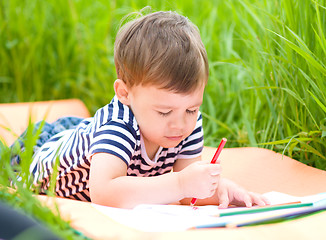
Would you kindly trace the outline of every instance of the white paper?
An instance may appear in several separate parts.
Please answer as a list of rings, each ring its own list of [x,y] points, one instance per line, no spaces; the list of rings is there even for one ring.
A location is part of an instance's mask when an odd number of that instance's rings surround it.
[[[108,207],[92,204],[95,208],[115,221],[125,225],[142,231],[151,232],[171,231],[175,231],[186,230],[192,227],[203,224],[215,223],[217,219],[215,216],[211,216],[207,209],[198,210],[193,210],[190,206],[174,205],[140,205],[133,209],[123,209]],[[216,211],[217,207],[214,205],[214,212]]]
[[[247,214],[219,217],[217,216],[221,213],[242,210],[247,208],[236,208],[220,209],[216,206],[209,205],[207,206],[199,206],[195,211],[191,206],[181,205],[165,205],[145,204],[139,205],[133,209],[125,209],[115,208],[92,204],[92,206],[115,221],[119,223],[138,230],[149,232],[183,231],[194,227],[219,223],[223,224],[240,221],[251,218],[255,218],[270,214],[265,212],[263,213]],[[299,201],[304,202],[314,202],[326,199],[326,193],[302,197],[297,197],[278,192],[270,192],[268,193],[262,194],[269,199],[272,205]],[[277,214],[278,212],[293,211],[290,209],[284,209],[282,210],[274,210],[272,214]]]
[[[294,196],[279,192],[274,191],[263,194],[263,196],[269,199],[271,205],[278,204],[295,202],[299,201],[303,203],[315,203],[326,199],[326,193],[320,193],[318,194],[301,197]]]

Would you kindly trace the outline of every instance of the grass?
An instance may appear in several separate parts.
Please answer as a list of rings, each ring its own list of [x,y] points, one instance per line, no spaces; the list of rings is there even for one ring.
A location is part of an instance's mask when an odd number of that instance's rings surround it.
[[[326,26],[325,11],[325,1],[301,1],[278,1],[271,3],[267,1],[228,1],[221,9],[207,18],[213,21],[207,25],[212,26],[214,22],[221,22],[226,19],[225,27],[211,31],[220,41],[220,48],[216,50],[209,44],[217,44],[208,40],[208,52],[210,48],[217,54],[210,56],[211,65],[211,80],[208,87],[203,110],[211,121],[206,121],[206,132],[210,133],[206,142],[210,145],[214,145],[217,139],[224,135],[230,138],[234,146],[263,146],[286,154],[300,161],[315,167],[325,169],[326,163],[325,149],[326,145],[325,136],[325,84],[325,35]],[[215,20],[213,16],[220,16]]]
[[[326,49],[326,0],[320,0],[214,0],[141,1],[125,0],[108,1],[104,0],[87,1],[83,0],[31,0],[0,1],[0,102],[32,101],[71,98],[76,97],[84,101],[92,114],[113,97],[113,83],[116,77],[113,59],[113,49],[114,39],[122,18],[131,12],[138,11],[146,6],[151,6],[153,10],[174,10],[186,16],[199,27],[203,41],[207,49],[210,66],[210,78],[205,93],[202,109],[204,119],[205,145],[216,147],[222,137],[228,137],[227,147],[257,146],[271,149],[289,156],[311,166],[326,170],[326,67],[325,63]]]
[[[281,152],[312,166],[325,169],[326,165],[325,148],[326,89],[325,82],[326,69],[324,61],[326,50],[325,25],[326,27],[325,0],[250,1],[248,0],[204,1],[105,1],[67,0],[31,1],[12,0],[0,2],[0,20],[0,101],[7,102],[45,100],[76,97],[82,99],[93,114],[100,107],[110,101],[114,93],[112,85],[116,77],[113,59],[113,46],[116,33],[123,17],[134,11],[138,11],[148,5],[154,10],[175,10],[191,19],[199,28],[209,56],[210,68],[210,80],[206,90],[203,106],[206,145],[216,146],[221,137],[228,137],[228,147],[247,146],[261,146]]]
[[[61,219],[60,213],[57,207],[50,209],[38,200],[34,195],[38,193],[32,191],[32,184],[29,177],[29,168],[30,162],[33,152],[33,148],[39,135],[40,131],[33,131],[34,125],[31,123],[26,133],[25,150],[24,152],[17,151],[13,151],[0,141],[0,170],[2,168],[0,180],[0,201],[6,203],[14,209],[28,216],[48,229],[61,239],[88,239],[86,236],[72,228],[69,223]],[[36,239],[35,236],[39,237],[40,232],[30,227],[26,230],[15,236],[15,239]],[[11,155],[15,153],[18,154],[21,160],[21,164],[13,167],[10,162]],[[51,190],[47,194],[53,197],[55,181],[52,181],[50,185]],[[0,233],[2,237],[4,233]]]

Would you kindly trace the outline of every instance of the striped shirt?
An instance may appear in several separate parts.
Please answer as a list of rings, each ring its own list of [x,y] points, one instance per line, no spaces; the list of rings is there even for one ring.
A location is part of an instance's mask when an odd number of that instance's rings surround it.
[[[118,157],[127,164],[127,175],[132,176],[147,177],[160,175],[171,171],[174,163],[178,159],[188,159],[197,157],[201,155],[203,144],[202,115],[198,113],[197,123],[192,133],[175,147],[171,148],[166,148],[160,147],[153,160],[148,158],[138,124],[129,106],[123,105],[115,96],[110,103],[97,111],[94,117],[85,119],[74,129],[63,131],[55,135],[46,142],[34,156],[30,169],[33,177],[33,184],[40,189],[43,194],[50,184],[50,178],[53,173],[57,174],[55,189],[56,195],[86,201],[90,201],[89,188],[89,174],[91,158],[95,153],[107,153],[112,154]],[[58,165],[57,172],[53,170],[54,163]]]

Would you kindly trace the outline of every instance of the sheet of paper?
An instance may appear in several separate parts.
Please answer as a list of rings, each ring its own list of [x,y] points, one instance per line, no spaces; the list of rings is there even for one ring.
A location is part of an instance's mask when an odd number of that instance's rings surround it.
[[[193,210],[190,206],[172,205],[141,205],[131,210],[108,207],[92,204],[95,208],[115,221],[125,225],[142,231],[151,232],[174,231],[180,231],[189,229],[198,225],[215,223],[218,218],[214,217],[209,213],[208,209],[205,209],[198,211]]]
[[[210,205],[206,206],[199,206],[195,211],[191,206],[179,205],[159,205],[145,204],[139,205],[133,209],[123,209],[108,207],[92,204],[92,206],[115,221],[135,229],[148,232],[155,232],[178,231],[186,230],[194,227],[213,224],[222,226],[231,222],[240,221],[244,219],[249,219],[271,214],[271,212],[267,212],[251,214],[246,214],[218,217],[219,214],[225,212],[244,210],[246,208],[238,208],[218,209],[218,207]],[[303,197],[297,197],[282,193],[276,192],[270,192],[264,195],[270,200],[271,204],[279,204],[299,201],[306,202],[313,202],[326,199],[326,193]],[[292,209],[274,210],[273,214],[280,212],[293,211]]]
[[[263,194],[263,195],[268,198],[271,204],[278,204],[294,202],[299,201],[303,203],[309,203],[309,202],[313,203],[326,199],[326,193],[320,193],[318,194],[301,197],[294,196],[279,192],[274,191]]]

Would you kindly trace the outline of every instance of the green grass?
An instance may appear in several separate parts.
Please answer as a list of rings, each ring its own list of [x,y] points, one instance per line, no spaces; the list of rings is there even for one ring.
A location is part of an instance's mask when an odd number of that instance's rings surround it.
[[[297,0],[271,1],[264,0],[188,1],[107,1],[66,0],[30,1],[13,0],[0,2],[0,102],[9,102],[44,100],[78,97],[85,102],[92,113],[111,99],[114,93],[112,85],[116,77],[113,59],[113,47],[115,35],[124,16],[134,11],[138,11],[146,6],[151,6],[153,10],[174,10],[190,18],[199,28],[209,56],[210,68],[210,79],[207,87],[203,107],[206,145],[215,146],[223,136],[229,138],[228,147],[247,146],[260,146],[282,152],[302,162],[322,169],[326,167],[325,147],[326,91],[325,81],[326,69],[324,61],[326,52],[326,8],[325,0]]]
[[[208,14],[208,20],[207,27],[200,27],[204,32],[204,39],[210,56],[211,76],[202,110],[211,121],[206,121],[205,130],[211,134],[206,139],[207,145],[216,145],[216,140],[224,136],[228,137],[231,141],[233,146],[263,146],[286,154],[300,161],[318,168],[325,169],[326,165],[325,121],[326,117],[325,104],[325,84],[326,68],[324,63],[326,42],[325,35],[326,30],[325,1],[313,2],[315,1],[300,1],[240,1],[227,1],[222,7],[218,7]],[[211,41],[211,35],[215,35],[216,41]],[[222,23],[215,27],[216,22]]]
[[[54,208],[50,209],[34,197],[37,191],[32,191],[32,185],[29,173],[29,167],[33,152],[33,148],[41,130],[33,131],[33,124],[30,125],[26,133],[25,151],[21,153],[19,147],[10,149],[0,141],[0,170],[2,168],[0,180],[0,201],[6,203],[15,209],[30,217],[34,220],[50,230],[58,237],[61,239],[89,239],[78,231],[72,228],[68,222],[62,220],[57,206],[54,206]],[[31,226],[28,231],[21,232],[19,235],[15,236],[15,239],[35,239],[35,236],[39,236],[39,232],[35,231]],[[21,159],[21,164],[13,167],[10,162],[10,158],[11,154],[19,154]],[[50,196],[54,196],[54,188],[55,182],[53,179],[50,184],[50,190],[47,194]]]
[[[84,101],[92,114],[101,106],[109,102],[114,93],[112,85],[116,77],[113,59],[113,43],[122,18],[131,12],[138,11],[146,6],[151,6],[153,10],[174,10],[186,16],[199,27],[203,41],[207,49],[210,66],[210,78],[205,93],[202,109],[204,118],[205,146],[216,146],[222,137],[228,137],[227,147],[257,146],[271,149],[290,156],[308,165],[326,170],[326,0],[240,0],[146,1],[118,0],[114,1],[100,0],[46,0],[9,0],[0,2],[0,102],[32,101],[71,98],[79,98]]]

